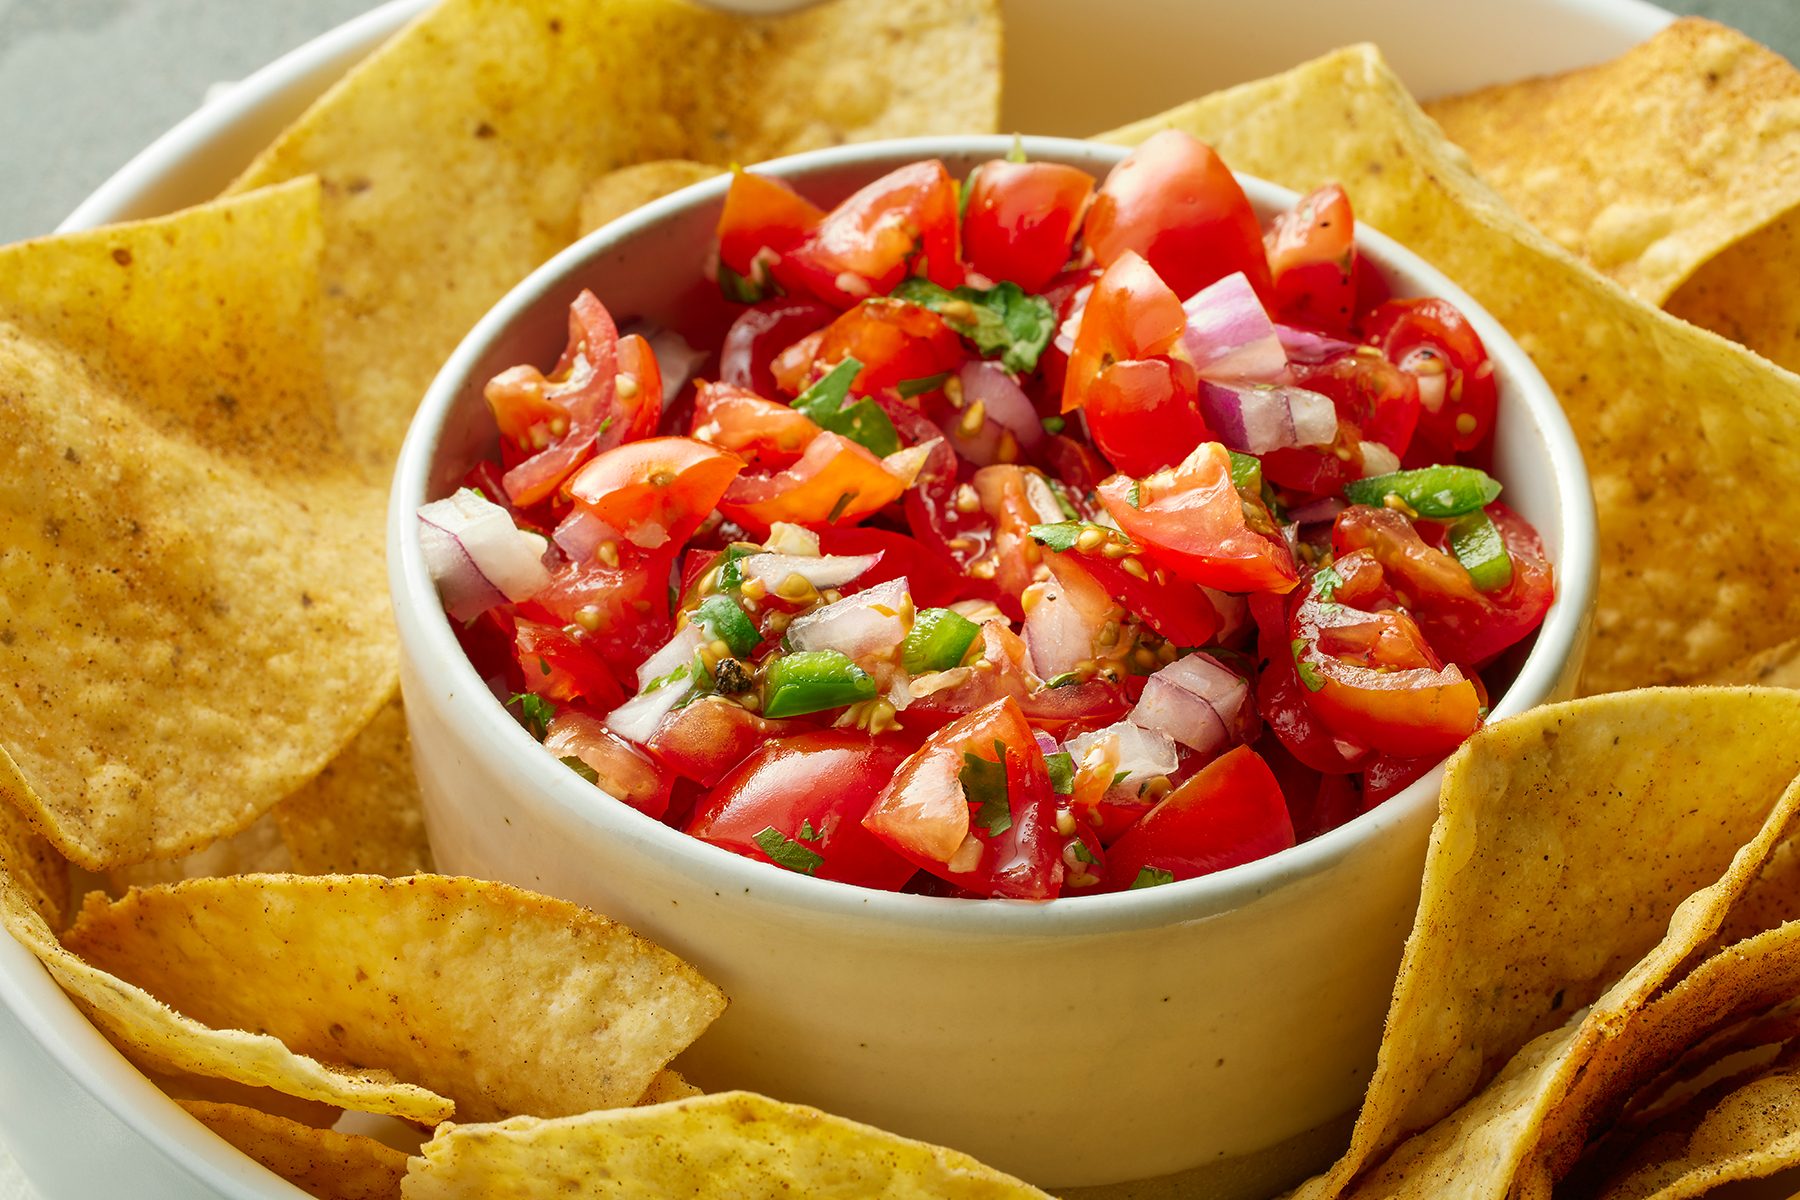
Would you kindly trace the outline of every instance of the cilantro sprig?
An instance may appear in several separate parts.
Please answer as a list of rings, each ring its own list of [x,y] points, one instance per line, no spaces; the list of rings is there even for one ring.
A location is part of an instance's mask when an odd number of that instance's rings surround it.
[[[922,278],[909,278],[893,290],[893,297],[936,311],[955,332],[972,342],[983,357],[998,358],[1005,369],[1018,373],[1031,372],[1056,331],[1056,313],[1045,298],[1027,293],[1015,283],[1003,282],[985,290],[964,286],[949,290]]]

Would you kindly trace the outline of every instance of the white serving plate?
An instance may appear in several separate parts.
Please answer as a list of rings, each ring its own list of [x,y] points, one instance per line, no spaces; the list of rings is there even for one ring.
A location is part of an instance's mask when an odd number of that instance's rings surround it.
[[[1430,96],[1593,62],[1618,54],[1668,23],[1670,15],[1641,0],[1375,0],[1357,5],[1328,0],[1266,0],[1254,5],[1196,0],[1112,0],[1103,9],[1087,0],[1006,0],[1008,81],[1004,126],[1030,132],[1087,135],[1217,88],[1273,72],[1351,41],[1377,41],[1415,93]],[[243,1157],[167,1099],[101,1037],[22,946],[0,937],[0,1134],[43,1200],[122,1196],[152,1200],[227,1197],[237,1200],[292,1200],[305,1194]],[[153,143],[84,201],[60,227],[69,230],[158,214],[210,198],[316,96],[425,5],[423,0],[392,0],[279,59],[221,95]],[[736,0],[732,7],[763,10],[793,6],[780,0]]]

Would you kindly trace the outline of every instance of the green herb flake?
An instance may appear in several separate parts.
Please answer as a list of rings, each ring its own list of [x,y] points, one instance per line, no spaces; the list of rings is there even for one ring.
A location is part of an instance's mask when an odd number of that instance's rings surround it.
[[[1142,493],[1141,482],[1137,480],[1131,480],[1126,495],[1127,502],[1134,508],[1142,509]]]
[[[1312,577],[1312,586],[1313,592],[1318,601],[1323,604],[1333,604],[1336,590],[1344,581],[1332,566],[1327,565],[1318,569]]]
[[[913,398],[938,389],[950,378],[950,372],[941,372],[934,375],[900,381],[896,386],[899,395],[904,398]]]
[[[536,693],[513,693],[507,701],[508,706],[518,703],[526,728],[541,742],[547,734],[548,727],[556,713],[556,704]]]
[[[1045,686],[1050,689],[1055,689],[1074,685],[1079,682],[1079,676],[1073,671],[1067,671],[1053,677],[1046,681]]]
[[[727,300],[743,304],[754,304],[767,297],[766,288],[751,279],[741,275],[722,262],[718,264],[717,279],[721,292]]]
[[[1087,526],[1081,521],[1066,521],[1057,523],[1032,525],[1027,532],[1036,541],[1057,552],[1065,552],[1074,548],[1078,539]]]
[[[1046,767],[1053,792],[1058,795],[1073,795],[1075,768],[1071,754],[1065,750],[1044,756]]]
[[[756,833],[752,839],[776,865],[800,874],[813,875],[824,860],[820,854],[783,835],[772,825]]]
[[[844,359],[792,402],[792,407],[824,429],[841,435],[882,457],[897,452],[901,447],[897,431],[888,415],[871,398],[849,399],[851,385],[862,369],[862,362],[851,357]]]
[[[1262,464],[1256,456],[1228,450],[1230,461],[1230,473],[1235,488],[1260,496],[1263,486]]]
[[[989,289],[962,287],[948,290],[921,278],[906,279],[891,293],[893,297],[937,312],[956,333],[970,341],[984,357],[997,358],[1006,370],[1021,374],[1034,370],[1056,329],[1055,309],[1042,297],[1029,294],[1013,282],[1003,282]]]
[[[805,819],[797,836],[801,841],[819,841],[823,835],[814,829],[809,819]]]
[[[1023,164],[1029,161],[1024,149],[1021,135],[1015,133],[1012,146],[1007,155],[1006,161],[1010,163]]]
[[[1296,672],[1301,682],[1309,692],[1319,692],[1324,686],[1325,680],[1314,665],[1301,656],[1308,645],[1304,638],[1296,638],[1291,642],[1290,649],[1294,660]]]
[[[1118,786],[1128,779],[1132,772],[1128,770],[1116,772],[1109,786],[1109,788]]]
[[[561,757],[559,761],[591,784],[598,786],[599,781],[597,772],[594,768],[578,757],[573,755]]]
[[[1079,861],[1085,864],[1093,864],[1097,861],[1084,842],[1077,838],[1070,843],[1072,855]]]
[[[990,837],[996,837],[1012,827],[1012,820],[1007,793],[1006,753],[1004,744],[997,740],[994,744],[997,760],[988,760],[971,751],[964,751],[964,767],[958,774],[967,802],[977,809],[972,815],[973,823],[984,828]]]
[[[1042,419],[1041,424],[1047,434],[1054,435],[1061,434],[1066,427],[1066,419],[1061,416],[1050,416]]]
[[[546,658],[540,657],[539,662],[541,673],[547,677],[552,673],[552,669]]]
[[[1067,487],[1061,480],[1050,478],[1046,481],[1057,503],[1059,509],[1065,518],[1072,521],[1080,519],[1080,515],[1074,506],[1069,496]]]
[[[1128,890],[1133,890],[1164,885],[1174,882],[1174,877],[1171,871],[1149,866],[1145,866],[1140,869],[1137,876],[1129,886]]]

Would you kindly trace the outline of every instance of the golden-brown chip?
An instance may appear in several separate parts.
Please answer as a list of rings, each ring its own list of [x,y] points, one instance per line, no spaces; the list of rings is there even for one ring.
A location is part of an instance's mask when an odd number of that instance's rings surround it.
[[[306,874],[365,873],[396,876],[431,870],[432,860],[425,832],[420,792],[411,761],[409,741],[401,702],[396,695],[317,777],[276,806],[271,814],[295,871]]]
[[[915,134],[992,131],[998,116],[999,21],[996,0],[836,0],[787,15],[754,18],[729,15],[681,0],[446,0],[353,70],[260,157],[235,186],[239,191],[316,172],[326,193],[327,366],[347,426],[357,430],[362,463],[384,480],[417,400],[460,337],[503,292],[577,235],[581,189],[608,170],[653,159],[688,158],[726,165],[844,141]]]
[[[268,1113],[318,1128],[332,1128],[341,1118],[345,1110],[338,1106],[294,1096],[267,1088],[249,1086],[216,1077],[165,1074],[146,1070],[145,1075],[168,1096],[179,1101],[192,1101],[241,1107]]]
[[[1640,1147],[1613,1179],[1592,1191],[1604,1200],[1687,1200],[1728,1182],[1766,1177],[1800,1164],[1800,1075],[1790,1066],[1729,1080],[1730,1087],[1711,1090],[1664,1133]]]
[[[198,877],[265,872],[283,872],[293,870],[293,861],[271,810],[243,829],[180,858],[153,861],[115,869],[106,873],[106,886],[114,894],[121,894],[132,886],[144,887]]]
[[[701,1089],[692,1084],[678,1072],[671,1069],[665,1069],[657,1074],[637,1103],[641,1105],[657,1104],[704,1094]]]
[[[1727,247],[1699,267],[1664,303],[1666,311],[1742,344],[1790,371],[1800,371],[1800,209],[1796,209]]]
[[[1445,1183],[1446,1165],[1476,1156],[1499,1185],[1530,1144],[1545,1107],[1574,1069],[1714,934],[1797,819],[1800,788],[1787,786],[1800,772],[1800,694],[1783,690],[1665,689],[1597,697],[1536,709],[1478,732],[1450,761],[1428,855],[1421,900],[1388,1016],[1380,1057],[1348,1154],[1302,1196],[1331,1196],[1404,1136],[1432,1125],[1490,1079],[1533,1037],[1544,1036],[1475,1102],[1399,1151],[1360,1194],[1381,1195],[1399,1179],[1424,1178],[1423,1194]],[[1588,1003],[1596,1004],[1585,1025],[1557,1028]]]
[[[407,1167],[407,1155],[372,1138],[315,1127],[238,1105],[183,1100],[182,1107],[228,1143],[318,1200],[397,1200]]]
[[[1740,240],[1800,207],[1800,73],[1786,59],[1734,30],[1701,18],[1681,19],[1613,61],[1563,74],[1500,86],[1427,103],[1425,109],[1470,156],[1476,169],[1530,223],[1653,305],[1661,305],[1697,268]]]
[[[395,647],[385,594],[381,493],[347,472],[342,443],[322,400],[317,311],[319,221],[317,187],[305,182],[147,222],[0,248],[0,426],[6,433],[0,477],[0,678],[0,793],[72,861],[94,870],[185,853],[244,826],[321,768],[361,726],[393,684]]]
[[[658,160],[618,169],[601,176],[587,187],[580,198],[578,231],[584,235],[644,205],[680,189],[723,173],[716,166],[685,160]]]
[[[21,812],[0,798],[0,846],[4,847],[13,885],[51,928],[60,930],[68,920],[71,886],[67,861],[45,840],[32,830]]]
[[[802,1196],[822,1200],[1020,1200],[1045,1194],[962,1153],[911,1140],[812,1109],[745,1092],[727,1092],[647,1107],[588,1113],[556,1120],[519,1118],[494,1125],[444,1125],[411,1162],[402,1193],[406,1200],[471,1200],[503,1197],[520,1200],[578,1195],[591,1198],[680,1196],[703,1200],[781,1200]]]
[[[497,883],[419,874],[396,880],[363,876],[236,876],[135,891],[116,903],[92,895],[65,938],[72,950],[202,1021],[268,1032],[303,1054],[390,1072],[452,1098],[461,1117],[483,1121],[523,1113],[554,1116],[637,1102],[660,1070],[724,1009],[723,995],[680,960],[588,910]]]
[[[1356,46],[1281,75],[1207,97],[1105,137],[1133,145],[1161,128],[1180,127],[1212,142],[1233,167],[1304,190],[1334,179],[1346,186],[1359,220],[1396,237],[1468,289],[1523,344],[1561,400],[1586,456],[1599,512],[1600,574],[1595,636],[1581,685],[1588,692],[1693,680],[1800,634],[1800,452],[1800,379],[1630,297],[1526,225],[1468,172],[1465,158],[1437,132],[1375,50]]]

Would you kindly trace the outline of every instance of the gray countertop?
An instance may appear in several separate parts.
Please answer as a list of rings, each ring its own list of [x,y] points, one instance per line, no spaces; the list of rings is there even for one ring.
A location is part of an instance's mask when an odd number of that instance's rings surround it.
[[[142,147],[198,106],[209,83],[239,78],[308,39],[372,6],[371,0],[0,0],[0,112],[7,113],[0,149],[0,243],[49,232],[84,197]],[[1800,61],[1800,0],[1669,0],[1664,7],[1709,16],[1737,27]]]

